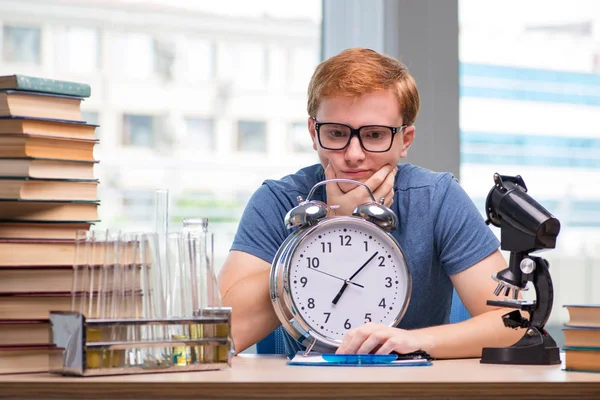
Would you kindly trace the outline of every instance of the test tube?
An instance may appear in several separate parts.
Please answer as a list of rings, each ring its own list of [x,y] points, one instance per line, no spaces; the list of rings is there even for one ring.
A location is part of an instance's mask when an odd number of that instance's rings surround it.
[[[99,230],[97,231],[90,231],[91,237],[90,257],[88,261],[90,278],[89,281],[89,295],[86,316],[89,319],[93,319],[102,318],[103,307],[105,295],[104,290],[104,269],[106,253],[106,246],[107,230]],[[102,349],[96,350],[88,350],[86,353],[86,361],[88,368],[101,368],[104,364],[105,355]],[[102,330],[98,328],[88,328],[86,331],[86,337],[88,342],[97,342],[105,340]]]
[[[139,278],[137,272],[139,268],[139,242],[137,236],[131,233],[126,233],[121,237],[122,267],[121,274],[122,278],[119,285],[120,299],[121,303],[118,307],[118,313],[119,317],[128,318],[137,318],[136,311],[136,297],[140,295],[140,287]],[[139,348],[126,349],[125,364],[131,366],[136,366],[140,364],[139,359]],[[140,340],[140,327],[131,326],[126,326],[125,333],[128,342]]]
[[[161,263],[160,251],[158,241],[158,235],[155,233],[146,233],[141,236],[141,241],[140,252],[141,256],[140,263],[140,274],[142,289],[142,318],[159,319],[166,318],[166,306],[165,297],[163,289],[163,281],[169,281],[166,278],[166,270]],[[172,361],[170,347],[164,347],[162,348],[146,348],[142,350],[142,366],[145,368],[161,368],[170,366]],[[162,325],[157,326],[143,327],[142,334],[143,339],[153,341],[166,339],[166,328]]]
[[[166,266],[167,264],[167,236],[169,232],[169,191],[166,189],[156,189],[155,208],[155,231],[157,234],[159,254],[161,265]],[[170,294],[170,284],[166,279],[162,282],[163,288],[163,292],[165,295],[165,299],[167,310],[170,310],[171,295]]]
[[[71,311],[74,311],[83,313],[86,307],[87,293],[89,286],[88,282],[89,278],[88,261],[90,245],[90,234],[88,230],[78,230],[76,234],[75,245],[75,253],[73,269],[73,276],[71,296]]]

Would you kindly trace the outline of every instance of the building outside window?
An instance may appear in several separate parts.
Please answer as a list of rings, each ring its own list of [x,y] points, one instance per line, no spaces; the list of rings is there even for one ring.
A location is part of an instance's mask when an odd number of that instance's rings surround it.
[[[461,184],[483,214],[486,196],[493,183],[492,177],[495,172],[505,175],[521,175],[532,197],[559,219],[561,226],[556,248],[541,255],[550,261],[552,278],[555,284],[553,313],[546,328],[560,344],[562,338],[561,325],[567,321],[567,312],[561,305],[569,303],[599,303],[599,292],[590,282],[598,282],[597,268],[600,239],[600,78],[595,68],[600,40],[592,27],[599,22],[600,6],[596,1],[574,0],[565,5],[561,0],[531,1],[506,0],[490,8],[488,3],[475,0],[459,0],[459,59],[461,155]]]
[[[268,73],[269,53],[266,44],[261,43],[224,41],[219,45],[217,63],[218,69],[217,73],[219,78],[235,82],[236,86],[244,88],[261,88],[268,80]]]
[[[125,114],[123,117],[123,145],[127,146],[138,147],[153,148],[155,144],[156,140],[154,129],[154,117],[150,115],[145,115]]]
[[[307,122],[296,122],[289,124],[289,137],[288,144],[289,142],[290,151],[298,153],[308,153],[313,151],[313,144],[310,136],[308,132]]]
[[[142,190],[137,191],[131,190],[123,192],[122,202],[123,210],[123,214],[133,219],[140,218],[147,218],[147,216],[152,214],[154,203],[155,192]]]
[[[140,80],[148,79],[153,76],[157,66],[156,52],[157,48],[154,40],[150,34],[138,32],[126,32],[119,34],[115,41],[115,45],[110,47],[113,53],[112,60],[114,70],[125,77]]]
[[[41,29],[37,27],[32,27],[5,25],[3,28],[3,60],[6,62],[35,64],[41,64]]]
[[[100,66],[100,35],[98,30],[94,28],[78,27],[67,27],[57,31],[55,43],[57,57],[57,61],[62,70],[70,73],[81,74],[91,74],[97,71]]]
[[[238,121],[238,139],[237,150],[241,152],[248,152],[265,153],[267,149],[266,130],[266,123],[261,121]]]
[[[214,77],[215,61],[215,46],[210,40],[183,36],[179,36],[177,42],[177,58],[175,64],[175,72],[178,78],[187,84],[195,84],[208,81]]]
[[[16,73],[90,83],[93,95],[81,106],[101,117],[101,141],[96,154],[99,160],[100,191],[104,196],[96,229],[117,228],[126,231],[146,230],[151,224],[150,212],[130,213],[136,202],[127,199],[132,208],[125,209],[121,200],[130,190],[153,192],[157,187],[169,189],[173,199],[193,197],[192,193],[204,193],[211,198],[210,208],[215,210],[211,224],[215,234],[215,267],[219,268],[231,244],[243,206],[265,178],[275,178],[298,170],[308,157],[266,157],[267,152],[289,153],[288,122],[305,120],[306,88],[316,62],[304,63],[305,59],[320,60],[322,0],[306,0],[302,2],[266,2],[177,0],[158,4],[155,0],[94,0],[92,8],[89,1],[37,0],[0,1],[0,68],[3,76]],[[23,24],[23,10],[34,8],[43,24]],[[272,127],[280,130],[272,141],[266,130]],[[290,51],[296,47],[305,48],[291,60]],[[242,168],[230,161],[237,158],[245,160]],[[199,157],[197,150],[205,148],[212,152]],[[297,87],[290,87],[290,74],[294,74]],[[173,220],[173,230],[180,226],[182,220]],[[188,207],[186,217],[199,211]],[[83,118],[96,122],[87,112]],[[297,64],[291,73],[290,63]]]
[[[296,90],[306,90],[307,82],[309,82],[313,72],[319,61],[318,53],[317,55],[308,45],[303,47],[296,47],[291,49],[289,53],[289,84]]]
[[[215,150],[214,135],[214,124],[212,119],[196,117],[184,117],[187,136],[186,146],[202,152],[207,152]]]

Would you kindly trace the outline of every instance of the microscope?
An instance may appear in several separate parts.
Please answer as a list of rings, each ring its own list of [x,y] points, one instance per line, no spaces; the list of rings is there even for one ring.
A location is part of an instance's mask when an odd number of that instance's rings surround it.
[[[488,305],[517,309],[502,316],[504,326],[515,329],[525,327],[525,335],[516,343],[506,348],[483,348],[481,363],[495,364],[547,365],[560,364],[559,349],[555,341],[544,328],[551,313],[553,302],[553,286],[549,271],[549,263],[543,258],[530,255],[532,253],[554,248],[560,228],[560,222],[527,194],[527,189],[521,176],[505,176],[495,173],[494,178],[494,186],[487,195],[486,204],[487,223],[501,228],[501,249],[510,252],[509,266],[492,277],[499,283],[494,293],[497,297],[502,293],[509,298],[502,300],[487,300]],[[524,300],[519,298],[519,293],[527,289],[527,282],[531,282],[535,292],[535,300]],[[521,310],[529,313],[528,319],[521,314]]]

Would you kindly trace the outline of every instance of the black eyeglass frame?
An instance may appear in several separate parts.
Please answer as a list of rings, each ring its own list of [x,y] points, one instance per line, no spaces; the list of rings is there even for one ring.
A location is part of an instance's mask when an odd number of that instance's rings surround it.
[[[311,117],[315,123],[315,129],[320,146],[325,149],[335,151],[339,150],[343,150],[348,147],[348,146],[355,135],[358,139],[362,149],[368,152],[378,153],[382,153],[386,152],[390,150],[393,144],[394,140],[396,134],[400,132],[408,126],[406,124],[399,127],[395,127],[382,125],[366,125],[355,129],[348,125],[340,123],[330,122],[320,122],[316,120],[316,117]],[[360,130],[364,128],[368,128],[370,127],[377,127],[390,129],[392,133],[392,137],[388,148],[384,150],[368,150],[364,145],[361,138],[360,134]],[[320,134],[320,128],[325,125],[335,125],[347,127],[350,131],[348,142],[343,147],[339,148],[332,148],[324,146],[321,141]]]

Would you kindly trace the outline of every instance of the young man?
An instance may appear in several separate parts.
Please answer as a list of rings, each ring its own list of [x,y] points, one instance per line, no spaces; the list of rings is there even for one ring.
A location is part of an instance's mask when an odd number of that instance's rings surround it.
[[[406,156],[415,134],[414,124],[419,108],[419,97],[415,82],[405,66],[396,60],[368,49],[348,49],[317,66],[308,88],[308,129],[321,162],[276,181],[265,181],[248,202],[230,253],[219,278],[224,304],[233,308],[232,334],[238,353],[260,340],[280,325],[269,296],[269,276],[271,263],[279,247],[290,233],[284,226],[284,215],[297,204],[297,195],[305,198],[313,185],[325,179],[344,178],[363,182],[370,188],[376,199],[384,198],[384,204],[393,209],[398,218],[398,228],[393,234],[404,250],[413,280],[413,290],[407,311],[398,328],[368,323],[347,333],[337,353],[406,353],[422,349],[437,358],[479,357],[483,347],[504,347],[516,342],[522,333],[504,327],[500,316],[508,311],[485,305],[497,285],[490,276],[507,266],[498,249],[499,242],[485,224],[478,211],[454,178],[448,173],[436,173],[416,166],[397,163]],[[329,183],[324,194],[313,198],[339,207],[336,215],[350,215],[355,207],[370,200],[364,188],[350,183]],[[473,318],[460,323],[448,324],[453,286]]]

